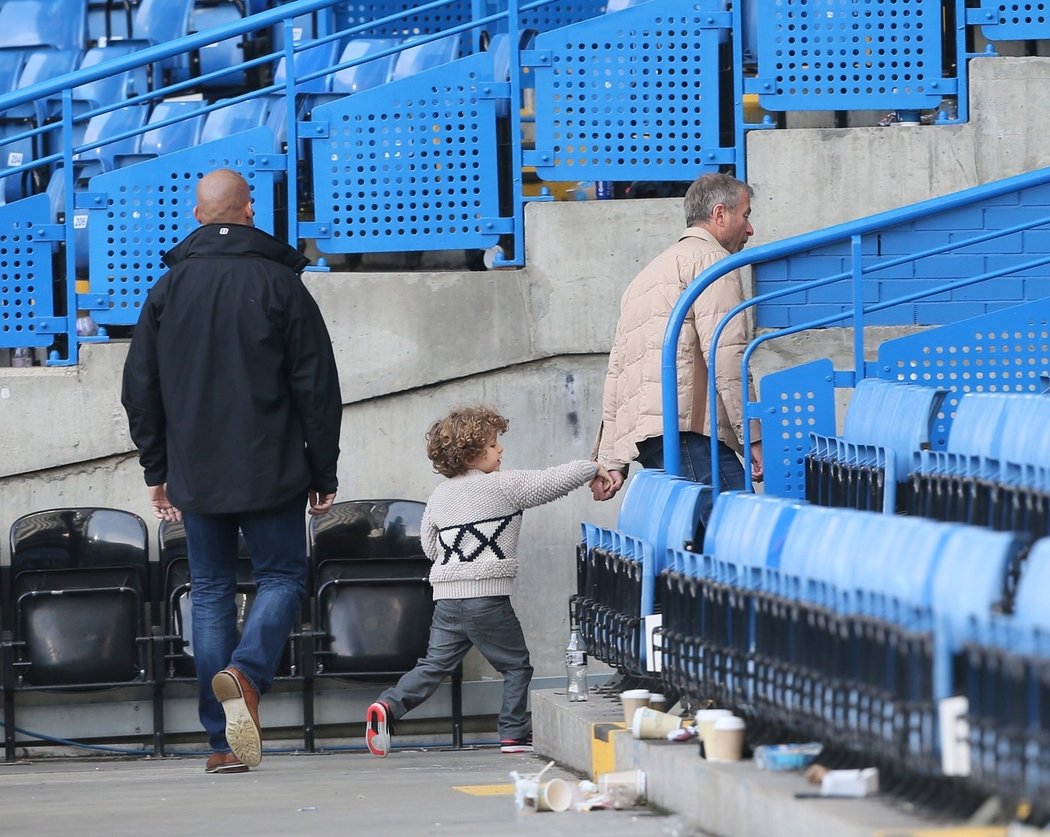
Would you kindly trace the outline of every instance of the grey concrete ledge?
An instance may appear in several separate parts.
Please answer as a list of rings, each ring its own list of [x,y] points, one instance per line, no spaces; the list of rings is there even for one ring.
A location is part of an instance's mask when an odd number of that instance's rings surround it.
[[[627,732],[613,736],[616,770],[640,769],[646,772],[648,802],[678,815],[705,834],[735,837],[866,837],[932,827],[931,820],[899,810],[890,799],[797,799],[795,793],[813,793],[817,788],[805,781],[799,772],[775,773],[759,770],[751,760],[735,763],[711,763],[700,757],[697,744],[636,740]],[[532,691],[532,713],[536,753],[589,776],[592,764],[592,725],[624,721],[618,700],[592,693],[587,703],[569,703],[563,690]],[[939,827],[962,824],[938,822]]]

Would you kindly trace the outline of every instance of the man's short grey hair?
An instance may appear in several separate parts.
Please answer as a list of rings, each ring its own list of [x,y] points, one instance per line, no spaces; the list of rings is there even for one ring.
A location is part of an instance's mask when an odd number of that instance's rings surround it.
[[[703,175],[691,184],[684,198],[684,208],[687,228],[711,219],[715,206],[722,204],[730,213],[736,209],[743,192],[751,198],[755,197],[753,189],[746,183],[726,174],[712,173]]]

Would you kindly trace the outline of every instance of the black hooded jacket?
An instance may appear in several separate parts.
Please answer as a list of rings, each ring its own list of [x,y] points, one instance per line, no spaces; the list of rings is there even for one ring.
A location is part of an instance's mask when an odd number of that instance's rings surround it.
[[[178,509],[207,514],[248,512],[277,507],[312,488],[322,494],[335,492],[342,404],[331,341],[317,305],[298,276],[309,261],[292,248],[251,225],[211,224],[200,227],[163,257],[169,271],[152,287],[135,329],[124,370],[122,400],[148,485],[167,483],[167,496]]]

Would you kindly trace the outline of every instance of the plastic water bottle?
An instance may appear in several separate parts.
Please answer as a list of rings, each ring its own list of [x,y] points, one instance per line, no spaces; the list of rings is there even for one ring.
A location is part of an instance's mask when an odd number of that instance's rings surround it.
[[[29,367],[33,366],[33,355],[31,349],[24,347],[20,347],[13,350],[11,357],[10,364],[13,367]]]
[[[587,659],[584,644],[579,636],[578,629],[571,629],[570,638],[565,652],[567,680],[567,693],[569,702],[584,701],[588,700],[587,669]]]

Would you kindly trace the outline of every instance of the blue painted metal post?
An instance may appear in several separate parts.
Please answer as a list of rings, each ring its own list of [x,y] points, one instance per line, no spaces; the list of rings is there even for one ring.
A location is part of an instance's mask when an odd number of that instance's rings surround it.
[[[522,160],[521,101],[520,24],[519,0],[508,0],[508,40],[510,59],[510,124],[511,160],[518,161]],[[524,200],[522,174],[522,166],[514,163],[511,167],[513,206],[514,255],[510,262],[518,266],[524,265],[525,236],[524,223]]]
[[[293,247],[297,247],[298,237],[298,130],[296,100],[295,46],[293,36],[293,18],[287,18],[283,21],[284,33],[285,87],[284,95],[286,99],[286,121],[287,149],[286,153],[287,181],[287,218],[288,243]]]
[[[853,299],[854,359],[854,368],[858,380],[865,376],[864,332],[863,261],[862,238],[860,234],[853,234],[851,238],[851,266]]]
[[[75,181],[73,169],[73,124],[72,87],[67,87],[62,92],[62,148],[64,189],[65,233],[66,240],[65,271],[67,310],[66,319],[67,341],[67,352],[65,363],[72,365],[77,363],[79,346],[77,338],[76,242],[75,219]]]

